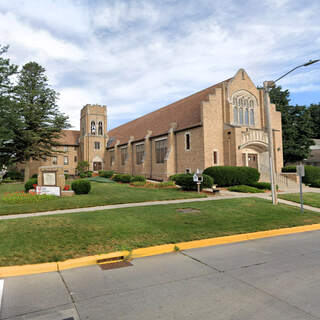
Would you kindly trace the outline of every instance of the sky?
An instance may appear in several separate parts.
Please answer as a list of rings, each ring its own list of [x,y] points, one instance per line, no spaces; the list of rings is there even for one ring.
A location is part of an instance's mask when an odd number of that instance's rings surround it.
[[[256,85],[262,85],[263,81],[275,79],[291,69],[312,59],[320,59],[320,0],[314,0],[155,0],[0,0],[0,44],[11,46],[6,54],[12,63],[22,66],[29,61],[35,61],[45,68],[50,86],[60,94],[58,104],[61,111],[69,116],[73,129],[79,129],[80,111],[85,104],[99,104],[107,106],[108,118],[108,130],[233,76],[239,68],[244,68]],[[320,102],[320,63],[299,69],[279,82],[282,88],[290,90],[291,104],[307,105]]]

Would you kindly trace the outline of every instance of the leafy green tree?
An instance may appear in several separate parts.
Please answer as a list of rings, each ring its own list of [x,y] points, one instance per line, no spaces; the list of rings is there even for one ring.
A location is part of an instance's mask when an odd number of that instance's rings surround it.
[[[13,107],[14,103],[13,96],[13,87],[12,78],[17,72],[18,67],[10,63],[10,60],[2,57],[1,56],[8,51],[8,46],[0,46],[0,171],[3,167],[7,167],[10,163],[12,159],[12,155],[11,151],[13,143],[14,131],[15,126],[18,126],[18,117]]]
[[[308,157],[310,153],[310,146],[314,144],[312,137],[312,121],[309,109],[304,106],[290,106],[289,103],[290,99],[289,98],[290,94],[288,90],[282,90],[281,86],[277,86],[270,91],[270,101],[276,105],[276,110],[281,112],[282,122],[283,153],[285,164],[292,162],[300,161]]]
[[[58,146],[58,140],[61,136],[63,129],[70,127],[67,116],[59,112],[57,104],[58,95],[54,90],[49,87],[47,78],[45,74],[45,69],[35,62],[30,62],[24,65],[19,75],[17,84],[15,88],[16,107],[16,111],[19,115],[21,124],[19,128],[19,134],[14,134],[14,162],[25,162],[25,180],[29,179],[29,163],[30,159],[37,160],[52,156],[52,148]]]
[[[77,166],[76,168],[79,175],[82,174],[89,169],[89,163],[90,162],[86,161],[82,160],[84,161],[79,161]]]
[[[312,137],[315,138],[320,139],[320,103],[316,104],[311,104],[309,108],[311,116],[312,122],[312,132],[313,130]]]

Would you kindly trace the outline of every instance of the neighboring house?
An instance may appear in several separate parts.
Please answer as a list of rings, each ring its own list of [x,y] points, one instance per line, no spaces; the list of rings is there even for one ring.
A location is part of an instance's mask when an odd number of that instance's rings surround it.
[[[107,132],[107,114],[105,106],[87,105],[81,110],[80,131],[66,130],[64,137],[61,141],[61,148],[66,154],[58,154],[44,163],[38,161],[34,168],[40,165],[49,164],[56,164],[65,166],[65,173],[74,174],[77,161],[84,160],[89,162],[91,171],[112,170],[117,172],[135,175],[143,175],[149,179],[166,180],[171,174],[186,172],[193,172],[197,169],[204,169],[210,166],[226,165],[239,166],[248,166],[256,168],[264,175],[268,175],[268,137],[266,131],[266,120],[263,103],[263,93],[261,89],[257,89],[245,71],[241,68],[233,77],[125,124]],[[275,110],[275,106],[271,104],[271,113],[274,140],[275,170],[279,173],[283,165],[281,121],[281,114]]]
[[[307,165],[320,166],[320,139],[313,139],[313,140],[315,144],[311,146],[310,147],[311,153],[309,157],[302,162]]]

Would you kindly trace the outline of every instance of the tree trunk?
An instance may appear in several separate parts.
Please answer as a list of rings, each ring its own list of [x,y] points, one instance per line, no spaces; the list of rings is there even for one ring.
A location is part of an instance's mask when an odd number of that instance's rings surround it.
[[[27,182],[29,180],[30,174],[30,160],[27,160],[25,164],[24,178],[24,182]]]

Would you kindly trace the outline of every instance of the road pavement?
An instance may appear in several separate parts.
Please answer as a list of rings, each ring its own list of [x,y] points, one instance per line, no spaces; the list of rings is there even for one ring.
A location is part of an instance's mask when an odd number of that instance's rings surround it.
[[[132,266],[109,270],[101,270],[99,265],[43,274],[16,277],[4,279],[4,287],[0,315],[0,319],[21,320],[45,320],[111,319],[115,320],[174,319],[256,320],[285,319],[320,319],[320,231],[302,233],[204,248],[132,260]]]

